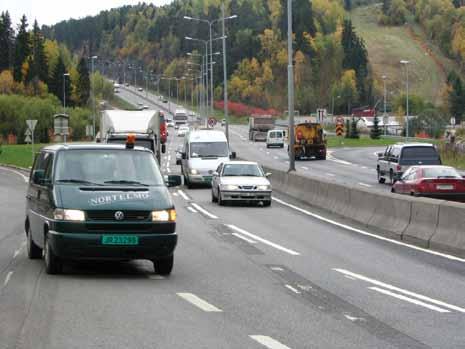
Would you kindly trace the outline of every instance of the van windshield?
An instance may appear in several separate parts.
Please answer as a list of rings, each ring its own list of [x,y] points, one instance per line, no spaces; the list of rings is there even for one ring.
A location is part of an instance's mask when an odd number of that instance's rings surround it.
[[[164,182],[157,164],[152,154],[148,152],[143,151],[103,149],[82,149],[78,150],[71,150],[60,152],[57,160],[55,182],[70,183],[110,184],[141,185],[155,186],[164,185]]]
[[[229,155],[228,146],[226,142],[196,142],[194,143],[190,143],[190,157],[195,158],[199,157],[204,158],[213,157],[211,158],[224,157],[228,157]]]

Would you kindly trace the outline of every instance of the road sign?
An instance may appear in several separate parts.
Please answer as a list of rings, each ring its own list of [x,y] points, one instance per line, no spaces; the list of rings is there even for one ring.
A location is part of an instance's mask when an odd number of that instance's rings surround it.
[[[26,135],[25,140],[24,139],[25,143],[31,143],[32,140],[31,139],[30,135]]]
[[[216,125],[217,120],[216,122],[216,119],[212,118],[209,118],[208,121],[208,125],[211,129],[212,128]]]
[[[456,121],[455,117],[451,117],[450,122],[451,125],[455,126],[456,125]]]
[[[29,129],[30,129],[33,133],[36,126],[38,121],[36,120],[26,120],[27,125]]]
[[[27,128],[25,132],[25,136],[31,136],[32,134],[31,130],[28,128]]]
[[[344,124],[344,118],[340,116],[339,115],[336,119],[336,123],[338,124],[339,123]]]
[[[344,123],[342,122],[338,122],[336,125],[336,135],[338,136],[342,136],[344,132]]]

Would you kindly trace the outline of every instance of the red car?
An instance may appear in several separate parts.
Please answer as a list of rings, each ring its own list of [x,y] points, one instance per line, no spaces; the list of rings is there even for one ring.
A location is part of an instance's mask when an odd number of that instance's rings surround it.
[[[395,182],[392,187],[391,192],[396,193],[417,196],[421,196],[449,200],[465,201],[465,180],[453,167],[434,165],[425,166],[412,166],[402,175],[401,179]]]

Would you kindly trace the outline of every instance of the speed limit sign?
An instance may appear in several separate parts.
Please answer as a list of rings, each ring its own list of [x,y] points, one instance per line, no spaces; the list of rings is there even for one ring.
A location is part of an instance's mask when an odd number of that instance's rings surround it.
[[[217,120],[216,122],[216,119],[212,118],[209,118],[208,122],[208,126],[211,128],[213,128],[216,124]]]

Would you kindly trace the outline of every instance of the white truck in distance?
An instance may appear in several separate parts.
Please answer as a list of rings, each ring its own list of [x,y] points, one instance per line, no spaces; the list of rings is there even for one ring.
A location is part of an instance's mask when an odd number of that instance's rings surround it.
[[[111,143],[125,144],[128,135],[133,133],[136,137],[136,146],[141,146],[152,150],[157,159],[159,164],[161,164],[161,153],[165,153],[165,146],[160,143],[160,112],[153,110],[133,111],[111,110],[104,110],[102,113],[100,128],[100,142]]]
[[[186,110],[182,109],[177,109],[174,114],[173,119],[175,126],[175,128],[177,128],[181,125],[189,123],[188,122],[188,115]]]

